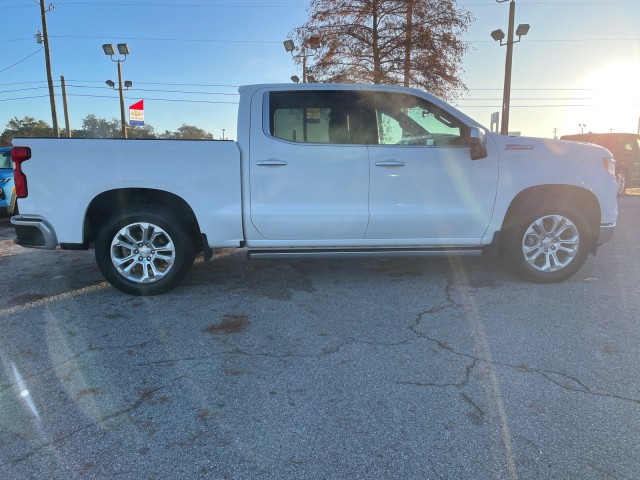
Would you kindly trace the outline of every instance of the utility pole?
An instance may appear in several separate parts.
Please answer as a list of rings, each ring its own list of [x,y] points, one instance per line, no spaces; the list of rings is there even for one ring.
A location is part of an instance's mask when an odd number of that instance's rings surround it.
[[[406,5],[407,10],[406,17],[406,23],[407,27],[406,36],[406,40],[404,64],[404,77],[403,84],[406,88],[410,86],[411,69],[411,61],[413,41],[413,0],[407,0]]]
[[[63,103],[64,114],[66,133],[67,138],[71,138],[71,134],[69,118],[67,98],[66,89],[66,85],[65,81],[64,76],[61,76],[61,84]]]
[[[59,138],[60,134],[57,118],[54,87],[53,83],[49,47],[49,40],[46,19],[46,10],[44,0],[40,0],[41,22],[42,22],[43,38],[48,85],[50,100],[52,119],[52,124],[54,135]]]

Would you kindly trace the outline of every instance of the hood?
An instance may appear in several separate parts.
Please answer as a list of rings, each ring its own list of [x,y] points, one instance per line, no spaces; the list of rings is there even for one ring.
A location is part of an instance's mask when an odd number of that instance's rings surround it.
[[[538,138],[534,137],[506,136],[495,133],[486,134],[494,141],[501,155],[509,156],[531,156],[552,155],[560,157],[571,157],[575,158],[594,157],[600,159],[613,157],[612,153],[604,147],[591,144],[570,141]]]

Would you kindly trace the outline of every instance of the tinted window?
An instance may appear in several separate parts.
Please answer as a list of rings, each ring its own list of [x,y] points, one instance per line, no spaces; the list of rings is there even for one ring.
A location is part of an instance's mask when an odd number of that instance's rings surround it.
[[[10,151],[8,152],[0,152],[0,168],[4,169],[11,168],[12,168],[11,152]]]
[[[376,124],[373,112],[366,102],[366,98],[358,92],[338,91],[306,91],[302,92],[271,92],[270,97],[270,123],[269,128],[271,136],[292,142],[303,143],[363,144],[377,143]]]

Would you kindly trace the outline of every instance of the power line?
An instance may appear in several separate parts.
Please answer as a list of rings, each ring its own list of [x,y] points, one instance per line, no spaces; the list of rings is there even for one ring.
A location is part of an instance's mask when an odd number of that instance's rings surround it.
[[[192,94],[210,95],[233,96],[239,96],[239,93],[215,92],[189,91],[179,90],[173,90],[151,89],[141,89],[136,87],[128,89],[128,91],[143,92],[158,92],[169,93]],[[78,85],[66,84],[67,88],[86,88],[91,89],[104,88],[102,87],[86,86]]]
[[[554,1],[552,2],[529,2],[521,4],[524,5],[542,5],[546,6],[567,5],[594,5],[603,6],[603,1],[580,1],[576,2],[558,1]],[[608,0],[605,5],[608,7],[612,5],[640,5],[640,1],[636,0]],[[465,8],[481,6],[497,6],[500,4],[492,3],[483,3],[479,4],[459,4],[459,6]]]
[[[219,104],[237,105],[239,102],[227,101],[199,100],[187,99],[153,98],[145,97],[145,100],[167,102],[192,103]],[[586,104],[566,104],[512,105],[512,108],[592,108],[598,105],[591,103]],[[114,95],[105,95],[85,94],[69,93],[68,96],[79,97],[98,98],[113,99]],[[34,95],[36,96],[17,97],[5,99],[0,99],[0,102],[16,101],[21,100],[43,98],[49,97],[47,95]],[[499,108],[500,104],[484,105],[476,105],[460,104],[454,106],[457,108]],[[627,105],[633,107],[640,106],[640,103],[636,103]],[[523,101],[528,99],[516,99],[513,101]],[[591,100],[589,99],[575,99],[578,100]],[[544,99],[546,101],[555,99]]]
[[[0,94],[18,92],[22,91],[35,90],[40,90],[48,88],[47,86],[42,86],[44,87],[31,87],[19,89],[4,90],[0,90]]]
[[[7,67],[1,70],[0,69],[0,73],[1,73],[19,64],[24,61],[43,50],[43,48],[40,48],[40,49],[30,54],[22,59]]]
[[[178,102],[191,103],[196,103],[219,104],[234,104],[236,105],[240,102],[221,101],[199,100],[178,99],[158,98],[151,98],[145,97],[145,100],[154,101]],[[99,98],[106,98],[113,99],[115,96],[105,95],[76,94],[68,94],[68,96],[82,97]]]
[[[106,2],[83,2],[65,1],[62,5],[81,5],[94,6],[102,5],[112,7],[152,7],[156,8],[161,7],[176,7],[207,8],[296,8],[300,9],[307,7],[303,5],[273,5],[265,4],[243,5],[216,3],[211,4],[197,3],[172,3],[128,2],[124,3]],[[12,8],[22,8],[31,7],[31,5],[11,5],[4,7],[0,7],[0,10]]]
[[[248,40],[226,39],[203,39],[169,38],[147,37],[127,37],[128,40],[145,41],[151,41],[155,42],[160,41],[174,42],[203,43],[226,43],[274,45],[283,43],[281,41],[269,40]],[[639,42],[640,38],[585,38],[545,39],[534,38],[527,39],[527,43],[555,43],[559,42],[568,43],[601,42]],[[49,35],[50,38],[69,39],[97,39],[102,40],[114,37],[112,35],[100,35],[96,36],[84,35]],[[480,43],[496,43],[492,40],[476,39],[474,40],[461,40],[461,43],[473,44]],[[22,38],[18,39],[4,40],[5,42],[23,40],[31,40],[31,38]]]
[[[33,99],[38,98],[48,98],[49,96],[48,94],[46,95],[33,96],[14,98],[4,99],[0,99],[0,102],[14,101],[19,100]]]
[[[221,43],[233,43],[256,44],[281,44],[281,41],[251,40],[237,40],[215,39],[195,39],[173,38],[140,37],[131,37],[127,36],[127,40],[150,41],[194,42]],[[100,39],[111,38],[114,36],[103,35],[99,36],[77,35],[50,35],[51,38],[89,39]]]
[[[301,5],[269,4],[254,4],[246,5],[215,3],[211,4],[197,3],[168,3],[146,2],[132,2],[120,3],[100,1],[65,1],[63,5],[104,5],[112,7],[115,6],[151,6],[155,8],[158,7],[194,7],[198,8],[202,7],[207,8],[299,8],[303,9],[307,6]]]
[[[543,104],[541,105],[511,105],[510,108],[593,108],[599,106],[595,104]],[[464,108],[499,108],[503,105],[495,104],[493,105],[455,105],[455,107],[459,109]],[[640,102],[635,104],[629,104],[626,106],[632,107],[636,107],[640,106]]]
[[[184,86],[207,87],[218,87],[239,88],[240,85],[220,84],[211,84],[189,83],[178,83],[156,82],[143,82],[137,81],[136,84],[147,85],[155,85],[178,86]],[[79,80],[69,80],[70,82],[91,83],[105,83],[100,80]]]

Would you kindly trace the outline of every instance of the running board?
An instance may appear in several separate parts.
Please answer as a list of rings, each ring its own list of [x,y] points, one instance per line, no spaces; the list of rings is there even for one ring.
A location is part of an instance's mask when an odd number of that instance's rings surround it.
[[[466,248],[412,248],[390,249],[328,249],[272,250],[249,250],[247,255],[250,259],[307,258],[365,258],[388,257],[448,257],[471,256],[478,256],[482,254],[484,250],[474,247]]]

